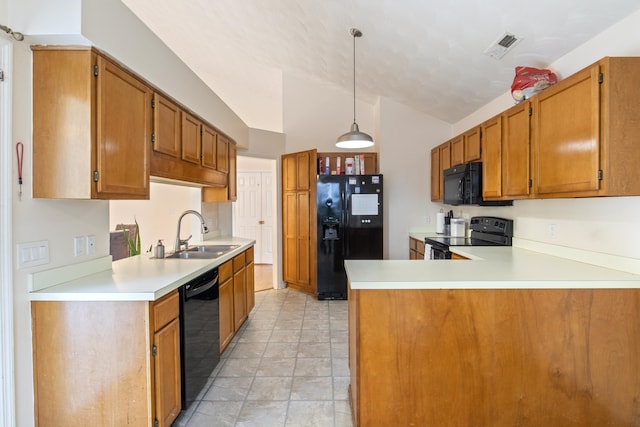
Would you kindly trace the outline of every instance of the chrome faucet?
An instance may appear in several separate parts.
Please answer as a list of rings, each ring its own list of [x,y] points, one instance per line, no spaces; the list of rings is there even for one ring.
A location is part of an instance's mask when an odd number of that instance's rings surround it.
[[[188,242],[192,235],[191,235],[185,239],[181,239],[180,237],[181,221],[184,216],[188,214],[194,214],[200,219],[201,223],[201,230],[203,234],[209,233],[209,230],[205,223],[204,219],[200,213],[194,210],[188,210],[183,212],[180,216],[178,220],[177,231],[175,245],[175,252],[179,252],[184,244],[184,250],[188,249]]]

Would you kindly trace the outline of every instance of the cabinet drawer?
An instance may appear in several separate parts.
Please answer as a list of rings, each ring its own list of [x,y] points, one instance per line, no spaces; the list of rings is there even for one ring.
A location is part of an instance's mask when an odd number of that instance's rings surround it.
[[[423,256],[425,252],[425,245],[424,241],[417,241],[416,244],[416,249],[417,253],[421,256]]]
[[[233,265],[234,265],[232,260],[230,260],[219,266],[219,283],[222,283],[231,277],[233,273]]]
[[[167,324],[179,316],[179,295],[177,289],[171,293],[165,296],[153,304],[153,318],[154,332],[158,331]]]
[[[245,253],[243,252],[233,258],[233,271],[236,272],[240,270],[244,267],[246,263],[245,258],[246,260]]]
[[[254,248],[252,245],[250,248],[245,251],[246,263],[247,264],[251,263],[254,259]]]
[[[415,251],[417,247],[417,239],[411,238],[410,239],[410,250],[414,250]]]

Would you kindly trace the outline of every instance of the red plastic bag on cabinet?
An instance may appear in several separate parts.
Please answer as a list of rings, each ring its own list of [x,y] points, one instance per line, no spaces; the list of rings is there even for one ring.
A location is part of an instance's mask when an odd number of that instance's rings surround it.
[[[527,99],[551,85],[557,82],[557,75],[550,70],[546,69],[540,69],[532,67],[517,66],[515,69],[515,76],[511,88],[512,97],[518,102]]]

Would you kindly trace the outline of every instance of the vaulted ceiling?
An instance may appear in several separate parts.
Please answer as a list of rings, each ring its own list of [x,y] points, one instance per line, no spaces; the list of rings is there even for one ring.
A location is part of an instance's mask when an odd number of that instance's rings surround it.
[[[516,65],[545,67],[626,16],[640,8],[638,0],[462,0],[446,2],[438,0],[193,0],[186,2],[170,0],[124,0],[122,1],[251,127],[280,131],[283,123],[272,123],[263,117],[275,117],[265,112],[282,106],[282,73],[288,73],[340,87],[351,94],[353,90],[353,39],[348,29],[356,26],[364,36],[356,40],[357,96],[373,104],[378,96],[384,96],[445,121],[453,123],[509,90]],[[500,61],[482,53],[506,33],[515,34],[520,40]]]

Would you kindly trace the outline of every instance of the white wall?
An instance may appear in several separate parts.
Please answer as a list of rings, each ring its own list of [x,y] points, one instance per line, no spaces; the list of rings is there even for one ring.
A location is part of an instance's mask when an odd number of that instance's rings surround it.
[[[449,138],[452,125],[382,97],[379,103],[380,116],[379,145],[380,171],[384,176],[385,240],[385,258],[394,259],[408,259],[408,235],[410,230],[431,226],[427,222],[431,217],[435,218],[438,207],[430,202],[430,148]]]
[[[286,138],[286,149],[287,153],[315,149],[321,152],[330,152],[341,151],[335,147],[335,142],[339,136],[349,131],[353,122],[353,95],[333,86],[316,81],[304,80],[294,75],[285,73],[283,86],[284,94],[283,100],[284,110],[283,119]],[[360,130],[373,136],[377,140],[375,133],[375,110],[374,106],[363,101],[356,100],[356,117]],[[362,151],[376,151],[376,146]]]

